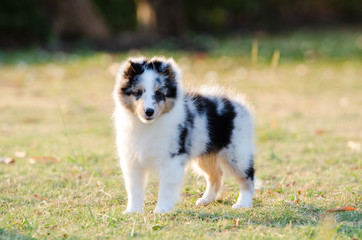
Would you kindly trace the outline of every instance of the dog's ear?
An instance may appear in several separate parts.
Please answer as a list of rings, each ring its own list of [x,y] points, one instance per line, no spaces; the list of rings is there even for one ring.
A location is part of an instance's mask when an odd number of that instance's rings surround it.
[[[167,77],[167,79],[177,81],[179,81],[181,76],[180,77],[180,72],[179,68],[172,58],[168,59],[167,60],[163,58],[154,58],[152,59],[151,59],[150,63],[155,70],[159,73]]]
[[[125,79],[129,79],[134,76],[140,74],[141,74],[144,72],[144,68],[147,62],[148,61],[144,58],[129,58],[123,65],[123,76]]]
[[[157,59],[155,58],[151,60],[150,63],[152,65],[153,69],[154,69],[159,73],[163,73],[165,72],[167,67],[168,67],[166,62],[162,59]]]

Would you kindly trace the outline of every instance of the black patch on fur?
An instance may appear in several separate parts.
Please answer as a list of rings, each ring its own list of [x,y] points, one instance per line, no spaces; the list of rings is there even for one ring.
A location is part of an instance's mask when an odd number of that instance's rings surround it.
[[[123,94],[129,96],[134,94],[133,86],[135,86],[139,80],[139,75],[143,73],[144,71],[145,66],[147,62],[145,60],[141,63],[129,61],[124,71],[123,76],[127,81],[122,85],[121,90],[121,94]]]
[[[158,90],[159,91],[156,91],[152,97],[156,102],[158,102],[165,101],[166,97],[164,93],[162,91]]]
[[[133,91],[131,86],[128,86],[128,83],[126,86],[121,88],[121,94],[123,94],[129,96],[133,94]]]
[[[191,112],[185,100],[186,119],[186,121],[190,128],[193,128],[194,124],[194,116]]]
[[[193,95],[195,96],[190,96],[194,103],[195,103],[195,108],[196,106],[197,111],[200,115],[204,113],[206,108],[205,103],[205,101],[203,100],[207,99],[200,95]]]
[[[180,125],[179,128],[179,133],[180,131],[179,138],[179,145],[180,147],[178,151],[178,154],[182,154],[187,153],[188,147],[186,144],[186,139],[188,135],[188,131],[187,127]]]
[[[254,180],[255,171],[254,166],[254,157],[252,154],[250,157],[249,163],[250,162],[249,168],[245,170],[245,172],[246,178],[252,181]]]
[[[125,70],[124,73],[124,78],[129,80],[132,81],[133,77],[134,77],[143,73],[144,72],[144,68],[147,62],[144,59],[144,61],[140,63],[136,62],[129,61],[128,65],[127,65]]]
[[[138,100],[142,97],[143,93],[141,90],[136,90],[136,92],[133,92],[133,96],[134,95],[136,100]]]
[[[155,60],[153,61],[148,63],[146,66],[147,69],[152,69],[154,70],[161,75],[166,77],[165,80],[165,85],[166,91],[165,96],[168,98],[176,98],[177,92],[177,85],[174,72],[170,64],[162,61]],[[157,82],[161,82],[161,81],[158,77],[156,80]]]
[[[191,137],[191,132],[194,126],[194,115],[193,115],[185,102],[184,108],[185,107],[186,116],[183,124],[179,124],[178,128],[179,132],[179,138],[178,142],[179,146],[177,153],[172,153],[170,154],[172,158],[179,155],[184,154],[189,154]]]
[[[121,94],[129,96],[132,95],[134,95],[137,101],[138,100],[142,97],[143,92],[139,93],[140,92],[137,92],[141,90],[135,90],[133,86],[130,82],[129,82],[125,84],[124,87],[121,88]]]
[[[234,127],[233,121],[236,116],[236,113],[234,107],[229,99],[223,98],[219,100],[213,99],[208,98],[200,95],[195,95],[191,97],[195,104],[197,110],[200,115],[206,115],[207,121],[207,125],[209,137],[209,141],[206,148],[206,153],[210,153],[218,151],[230,144],[231,140],[232,131]],[[224,104],[222,109],[223,111],[219,114],[217,110],[218,101],[222,100]]]
[[[155,60],[153,61],[148,63],[147,68],[148,69],[153,69],[160,73],[164,72],[163,71],[163,68],[162,67],[163,63],[161,61]]]
[[[170,84],[166,83],[166,86],[159,90],[157,90],[153,96],[153,99],[157,102],[165,101],[167,97],[168,98],[176,98],[176,94],[177,90],[176,84]]]
[[[172,81],[168,79],[166,82],[166,86],[165,86],[167,90],[166,97],[169,98],[176,98],[177,96],[177,84],[173,79]]]

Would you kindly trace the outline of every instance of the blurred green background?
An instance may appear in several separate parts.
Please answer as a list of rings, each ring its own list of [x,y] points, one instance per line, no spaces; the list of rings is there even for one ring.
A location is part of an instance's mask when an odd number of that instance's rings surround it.
[[[80,45],[84,47],[111,50],[122,50],[141,46],[149,46],[164,39],[172,39],[176,41],[176,47],[199,50],[198,42],[193,40],[195,35],[232,36],[237,35],[241,36],[253,34],[263,34],[303,28],[324,28],[354,26],[361,27],[362,19],[362,8],[360,0],[293,0],[289,1],[277,0],[229,0],[223,1],[211,0],[187,1],[177,0],[171,1],[159,0],[37,0],[3,0],[0,7],[0,46],[9,49],[28,47],[43,47],[49,49],[77,49]]]

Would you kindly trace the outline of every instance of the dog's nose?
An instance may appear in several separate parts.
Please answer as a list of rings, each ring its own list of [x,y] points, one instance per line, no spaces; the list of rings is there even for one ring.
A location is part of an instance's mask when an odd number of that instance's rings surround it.
[[[146,108],[145,114],[149,117],[150,117],[154,114],[154,110],[150,108],[148,108],[147,110]]]

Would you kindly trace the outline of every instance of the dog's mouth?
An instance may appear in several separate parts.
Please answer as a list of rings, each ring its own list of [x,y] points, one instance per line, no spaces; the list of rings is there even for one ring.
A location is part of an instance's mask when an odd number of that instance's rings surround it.
[[[155,120],[154,116],[148,117],[150,116],[141,116],[140,118],[142,122],[146,123],[150,123],[154,121]]]

